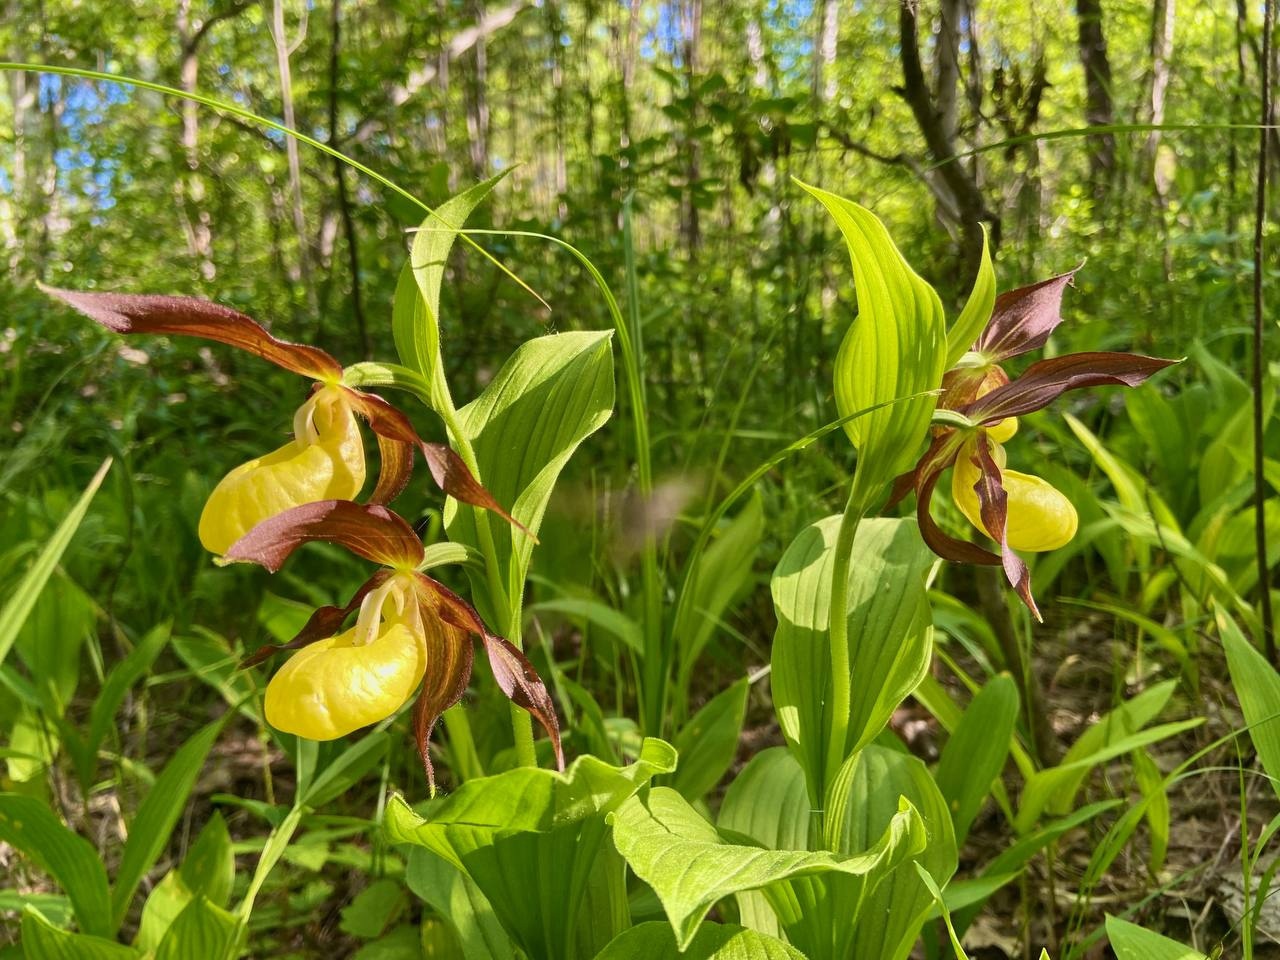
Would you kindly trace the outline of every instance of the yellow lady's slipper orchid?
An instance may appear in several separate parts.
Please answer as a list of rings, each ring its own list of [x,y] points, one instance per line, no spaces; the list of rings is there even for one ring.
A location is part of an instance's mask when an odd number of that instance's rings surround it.
[[[266,690],[264,706],[267,721],[276,729],[314,740],[332,740],[391,716],[411,699],[426,671],[427,652],[423,637],[423,625],[417,606],[410,600],[412,586],[395,577],[366,597],[357,624],[339,635],[310,644],[293,655],[273,677]],[[395,605],[395,611],[388,616],[384,606]]]
[[[1028,552],[1042,552],[1057,549],[1067,544],[1074,536],[1078,527],[1078,515],[1073,505],[1062,493],[1042,478],[1005,468],[1005,452],[996,442],[992,449],[993,458],[1000,468],[1000,482],[1007,496],[1006,535],[1010,549]],[[952,492],[954,501],[972,525],[991,536],[982,520],[980,500],[975,489],[982,477],[982,471],[974,461],[974,439],[969,439],[961,449],[953,469]],[[989,439],[996,440],[995,435],[989,431]]]
[[[277,450],[234,468],[215,488],[206,503],[199,522],[199,537],[206,550],[223,557],[232,545],[258,523],[301,504],[330,499],[355,499],[365,482],[365,454],[357,420],[344,390],[329,385],[318,390],[295,414],[295,437]]]

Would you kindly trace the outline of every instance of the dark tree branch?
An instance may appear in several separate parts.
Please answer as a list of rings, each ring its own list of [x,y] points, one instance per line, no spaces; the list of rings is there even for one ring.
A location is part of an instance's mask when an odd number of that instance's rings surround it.
[[[955,200],[955,207],[965,240],[965,258],[975,267],[981,251],[982,240],[981,223],[990,222],[992,243],[998,245],[1000,237],[1000,219],[987,206],[976,181],[958,160],[952,137],[948,134],[944,118],[933,100],[920,58],[916,4],[911,0],[899,0],[900,52],[904,83],[899,91],[910,107],[920,129],[939,176]]]

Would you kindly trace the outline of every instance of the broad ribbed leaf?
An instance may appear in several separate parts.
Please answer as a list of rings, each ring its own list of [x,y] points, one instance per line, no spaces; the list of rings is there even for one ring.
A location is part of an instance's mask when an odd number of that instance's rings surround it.
[[[647,922],[622,933],[597,956],[596,960],[805,960],[804,956],[782,941],[743,927],[713,923],[703,924],[694,938],[684,951],[679,950],[670,925],[659,922]]]
[[[943,308],[935,290],[913,271],[894,244],[883,224],[868,209],[826,191],[800,184],[826,206],[845,238],[851,255],[859,313],[842,341],[835,362],[834,394],[840,416],[883,402],[939,388],[948,352]],[[859,474],[865,490],[872,492],[911,466],[926,435],[935,403],[933,396],[898,403],[848,423],[845,429],[859,451]]]
[[[404,881],[412,891],[435,910],[451,927],[461,947],[465,960],[511,960],[514,956],[510,941],[496,917],[490,904],[476,885],[458,868],[424,846],[410,849]]]
[[[838,755],[847,756],[874,739],[927,670],[931,647],[931,621],[923,575],[933,561],[912,520],[876,519],[860,523],[853,546],[849,580],[848,625],[849,661],[854,679],[848,733]],[[829,617],[832,567],[840,517],[834,515],[808,527],[789,546],[774,571],[771,587],[778,624],[772,651],[772,678],[774,701],[782,731],[805,770],[815,804],[820,804],[825,787],[836,771],[825,769],[832,723],[823,706],[830,701]]]
[[[973,699],[943,749],[935,776],[936,783],[951,810],[957,845],[962,847],[972,823],[991,790],[992,783],[999,776],[1008,756],[1018,714],[1019,700],[1016,684],[1008,675],[1002,674],[989,681]]]
[[[1109,943],[1118,960],[1206,960],[1205,955],[1192,948],[1119,918],[1108,915],[1105,924]]]
[[[1219,610],[1216,618],[1225,650],[1232,683],[1259,760],[1273,788],[1280,795],[1280,675],[1244,636],[1228,614]]]
[[[745,715],[750,686],[748,678],[744,677],[714,697],[698,711],[680,731],[675,740],[675,746],[681,760],[671,785],[688,800],[696,802],[716,786],[734,761]]]
[[[110,902],[106,873],[93,845],[64,826],[45,804],[33,797],[0,793],[0,840],[11,846],[52,878],[67,895],[75,912],[80,929],[87,934],[106,936],[112,933]]]
[[[787,748],[773,747],[756,754],[730,784],[720,809],[717,824],[722,835],[729,839],[743,838],[773,850],[810,850],[809,836],[812,813],[804,772]],[[776,936],[782,936],[781,927],[765,895],[758,891],[744,891],[736,895],[741,922],[752,929]]]
[[[23,911],[21,926],[21,956],[28,960],[139,960],[143,955],[135,950],[99,936],[71,933],[55,928],[34,909],[29,908]]]
[[[906,960],[934,903],[916,867],[924,868],[940,888],[948,882],[957,867],[957,851],[949,810],[927,769],[918,758],[873,744],[848,760],[830,789],[826,827],[828,845],[848,855],[872,848],[905,801],[917,811],[927,842],[917,855],[893,869],[874,887],[859,878],[835,878],[822,890],[813,879],[792,885],[794,897],[784,903],[777,895],[771,899],[790,941],[813,960],[874,957],[878,960]],[[857,906],[859,919],[850,927],[845,920]]]
[[[208,753],[225,721],[219,720],[203,728],[186,741],[171,758],[144,797],[132,822],[116,876],[111,898],[111,914],[113,927],[119,927],[139,884],[167,846],[172,832],[181,815]]]
[[[192,960],[196,958],[221,958],[234,955],[233,948],[242,933],[236,917],[200,896],[193,900],[178,916],[161,941],[155,953],[155,960]]]
[[[611,331],[568,333],[533,339],[517,349],[477,399],[458,411],[459,422],[474,446],[481,480],[499,503],[508,505],[512,516],[536,536],[558,474],[582,441],[606,422],[614,404],[613,360],[610,345]],[[504,525],[491,524],[497,563],[511,584],[523,583],[534,544],[530,537]],[[444,510],[449,539],[481,549],[474,511],[450,502]],[[489,600],[485,577],[474,577],[473,594],[490,621],[496,607]]]
[[[455,792],[429,806],[424,820],[400,798],[393,798],[387,809],[386,830],[392,842],[424,846],[463,872],[487,898],[508,936],[531,960],[589,960],[629,923],[623,868],[610,842],[605,817],[654,776],[675,768],[675,750],[660,740],[646,740],[637,763],[619,769],[591,756],[579,758],[565,773],[522,767],[498,775],[466,781]]]
[[[635,874],[654,889],[667,915],[681,950],[687,949],[708,911],[720,900],[743,891],[769,888],[795,878],[842,875],[872,886],[906,859],[921,853],[927,841],[923,822],[911,803],[904,802],[886,823],[878,842],[853,855],[839,855],[824,851],[774,850],[729,842],[674,790],[656,786],[643,798],[634,795],[611,816],[614,843]]]

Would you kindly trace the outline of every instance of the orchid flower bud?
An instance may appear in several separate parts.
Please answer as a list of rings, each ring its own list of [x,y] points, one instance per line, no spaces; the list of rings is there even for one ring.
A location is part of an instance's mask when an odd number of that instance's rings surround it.
[[[1006,534],[1008,545],[1015,550],[1027,552],[1041,552],[1055,550],[1067,544],[1074,536],[1078,527],[1078,514],[1069,499],[1044,479],[1016,471],[1005,469],[1006,454],[997,442],[992,448],[993,457],[1000,468],[1000,481],[1007,498]],[[990,532],[982,522],[980,499],[975,489],[981,480],[981,469],[974,461],[974,440],[965,441],[955,462],[952,481],[953,500],[972,525],[990,536]]]
[[[220,557],[247,532],[262,521],[302,504],[329,499],[355,499],[365,482],[365,453],[356,417],[344,390],[328,385],[318,390],[295,414],[295,438],[278,449],[235,468],[216,486],[206,503],[199,522],[199,538],[206,549]]]
[[[395,576],[365,597],[356,625],[341,634],[308,645],[293,655],[268,683],[264,703],[266,719],[276,729],[314,740],[332,740],[387,718],[404,706],[413,696],[426,671],[427,651],[423,637],[424,623],[412,598],[412,587]]]

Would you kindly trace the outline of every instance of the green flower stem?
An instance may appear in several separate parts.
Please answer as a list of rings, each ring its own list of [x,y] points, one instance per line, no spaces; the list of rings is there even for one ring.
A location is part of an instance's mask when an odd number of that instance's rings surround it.
[[[850,672],[848,625],[848,589],[852,550],[857,529],[866,511],[867,498],[859,481],[859,470],[855,475],[838,532],[833,562],[828,634],[831,672],[830,730],[827,756],[819,800],[825,809],[825,794],[828,785],[845,760],[845,751],[850,719],[852,680]]]
[[[498,625],[504,637],[518,649],[523,649],[521,632],[522,584],[513,584],[510,593],[506,588],[497,561],[497,555],[488,512],[474,507],[477,532],[485,564],[487,582],[496,611],[502,619]],[[457,412],[441,373],[431,395],[420,398],[440,414],[459,455],[478,482],[483,482],[474,449],[457,416]],[[510,709],[513,738],[519,766],[537,767],[531,715],[513,703]],[[438,361],[437,370],[443,370]]]

